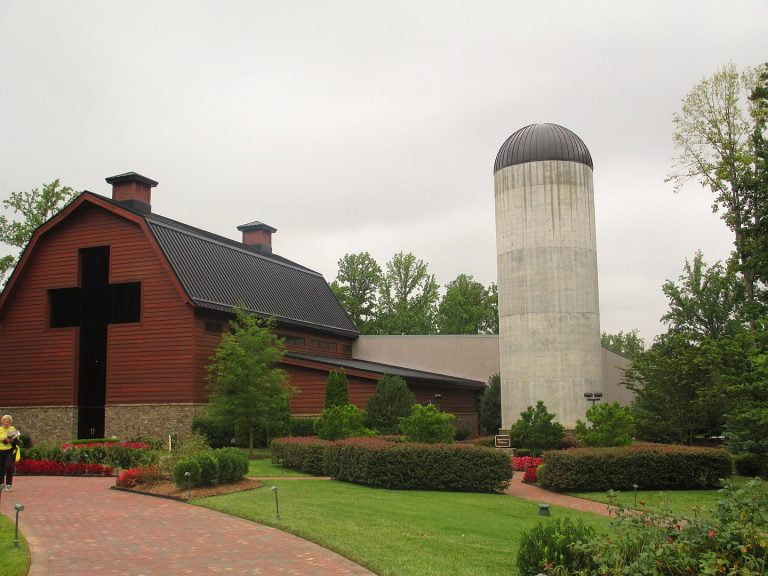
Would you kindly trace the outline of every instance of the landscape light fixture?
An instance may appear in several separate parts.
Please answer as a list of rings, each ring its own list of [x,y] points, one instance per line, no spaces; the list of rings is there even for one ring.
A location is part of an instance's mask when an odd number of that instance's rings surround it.
[[[278,499],[278,487],[276,486],[272,486],[271,489],[275,496],[276,516],[276,520],[280,520],[279,504]]]
[[[184,475],[187,480],[188,488],[188,499],[192,498],[191,497],[191,473],[190,471],[186,471],[185,473],[184,471]]]
[[[24,505],[17,503],[14,507],[16,511],[15,518],[15,534],[14,547],[19,547],[19,536],[18,531],[19,513],[24,510]]]
[[[586,392],[585,391],[584,396],[593,406],[595,403],[600,401],[604,393],[600,392]]]
[[[633,484],[634,494],[634,503],[636,507],[637,505],[637,490],[639,486],[637,484]]]

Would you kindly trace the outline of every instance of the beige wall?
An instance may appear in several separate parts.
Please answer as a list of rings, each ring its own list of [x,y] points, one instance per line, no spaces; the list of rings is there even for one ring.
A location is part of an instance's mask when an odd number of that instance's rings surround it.
[[[490,376],[498,372],[500,367],[499,354],[499,338],[495,335],[438,335],[434,336],[361,336],[353,345],[353,358],[365,360],[486,382]],[[621,373],[620,368],[628,366],[629,360],[606,349],[602,349],[602,378],[605,400],[611,402],[616,401],[623,405],[629,405],[632,400],[632,393],[619,384]],[[589,407],[585,401],[584,407]]]
[[[354,358],[441,374],[487,382],[490,376],[499,372],[499,352],[498,335],[446,335],[444,336],[361,336],[354,342],[352,353]]]
[[[607,402],[617,402],[622,405],[627,405],[631,404],[634,398],[634,393],[629,390],[625,387],[619,384],[622,376],[622,369],[628,368],[630,361],[629,359],[604,348],[602,348],[602,377],[605,400]]]

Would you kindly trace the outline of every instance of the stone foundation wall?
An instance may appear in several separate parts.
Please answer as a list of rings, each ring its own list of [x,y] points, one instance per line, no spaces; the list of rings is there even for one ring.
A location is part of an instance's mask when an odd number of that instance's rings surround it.
[[[207,406],[199,404],[132,404],[130,405],[107,405],[105,413],[105,432],[107,437],[113,436],[126,439],[140,437],[154,437],[166,441],[170,435],[176,435],[179,440],[190,436],[192,429],[192,422],[195,417],[205,416]]]
[[[38,406],[28,407],[18,406],[11,408],[2,408],[2,414],[10,414],[13,418],[13,425],[31,439],[33,443],[44,441],[52,441],[58,443],[70,441],[77,436],[77,419],[78,411],[76,406]]]

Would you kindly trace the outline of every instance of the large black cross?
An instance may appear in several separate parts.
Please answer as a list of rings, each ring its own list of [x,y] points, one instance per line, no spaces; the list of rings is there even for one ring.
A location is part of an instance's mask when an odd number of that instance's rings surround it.
[[[78,438],[104,437],[106,389],[107,329],[109,324],[139,322],[141,287],[139,282],[116,284],[109,284],[110,248],[106,246],[80,250],[80,282],[78,287],[50,290],[50,327],[55,328],[79,326],[78,415]]]

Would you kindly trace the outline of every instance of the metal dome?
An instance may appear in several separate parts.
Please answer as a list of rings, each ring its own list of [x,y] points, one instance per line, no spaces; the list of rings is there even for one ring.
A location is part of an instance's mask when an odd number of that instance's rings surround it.
[[[583,141],[575,134],[569,130],[556,124],[544,123],[529,125],[513,133],[502,145],[497,155],[494,166],[494,173],[506,167],[523,163],[550,160],[557,160],[579,162],[593,168],[593,162],[589,151]]]

